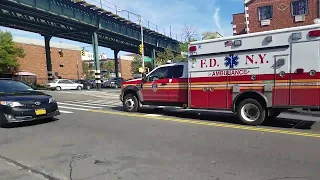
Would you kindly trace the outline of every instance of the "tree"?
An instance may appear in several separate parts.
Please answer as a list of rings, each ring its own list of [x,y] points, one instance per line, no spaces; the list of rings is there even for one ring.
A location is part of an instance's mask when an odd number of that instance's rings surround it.
[[[157,66],[161,65],[166,64],[168,60],[175,60],[175,58],[174,54],[171,49],[167,48],[166,48],[164,52],[158,52],[157,55],[156,60],[156,64]]]
[[[9,32],[4,32],[0,31],[0,72],[10,72],[10,69],[14,68],[14,69],[18,68],[19,64],[18,63],[18,58],[22,58],[26,56],[25,55],[24,50],[20,47],[19,47],[13,42],[11,33]]]
[[[197,33],[197,29],[189,25],[185,25],[182,31],[183,31],[182,34],[185,42],[190,42],[196,39]]]
[[[87,80],[88,79],[92,79],[93,77],[92,73],[90,72],[91,68],[90,69],[89,63],[85,62],[82,62],[83,73],[85,74]]]
[[[107,60],[104,64],[103,62],[103,66],[104,70],[106,70],[110,75],[110,73],[114,73],[115,71],[115,64],[114,60]]]
[[[218,37],[218,33],[216,32],[203,32],[202,35],[202,40],[211,39],[219,38]]]
[[[135,55],[133,61],[131,63],[131,73],[134,74],[139,74],[140,72],[139,73],[139,68],[142,67],[142,59],[141,55]],[[150,71],[152,68],[152,63],[150,62],[145,62],[145,67],[148,67]]]

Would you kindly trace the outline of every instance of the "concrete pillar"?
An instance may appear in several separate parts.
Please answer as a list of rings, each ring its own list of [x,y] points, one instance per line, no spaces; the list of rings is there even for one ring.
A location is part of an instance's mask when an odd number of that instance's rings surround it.
[[[97,32],[94,32],[92,36],[93,50],[94,57],[95,71],[95,75],[96,87],[98,90],[101,89],[101,83],[100,66],[99,58],[98,45],[98,41]]]
[[[45,45],[46,60],[47,70],[47,76],[48,82],[51,82],[53,79],[52,67],[51,56],[50,44],[51,36],[44,35]]]
[[[114,55],[115,67],[115,71],[116,77],[119,77],[119,67],[118,54],[120,50],[116,49],[114,49]]]

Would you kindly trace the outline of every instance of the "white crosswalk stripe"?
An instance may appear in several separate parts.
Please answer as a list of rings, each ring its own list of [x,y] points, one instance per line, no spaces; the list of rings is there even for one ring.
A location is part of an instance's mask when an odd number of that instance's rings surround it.
[[[83,95],[95,97],[106,98],[106,99],[115,98],[119,99],[119,96],[120,92],[115,92],[103,91],[99,91],[92,90],[88,91],[60,91],[56,93],[68,94]]]
[[[73,112],[68,111],[60,110],[60,113],[72,114]]]
[[[75,104],[66,103],[58,102],[58,105],[62,104],[61,105],[73,106],[82,107],[96,109],[102,109],[102,107],[96,107],[83,105]]]
[[[88,111],[98,109],[109,108],[118,107],[122,106],[122,102],[118,99],[110,99],[106,100],[75,100],[71,101],[71,100],[66,101],[58,102],[58,106],[62,114],[71,114],[75,112],[76,111]]]

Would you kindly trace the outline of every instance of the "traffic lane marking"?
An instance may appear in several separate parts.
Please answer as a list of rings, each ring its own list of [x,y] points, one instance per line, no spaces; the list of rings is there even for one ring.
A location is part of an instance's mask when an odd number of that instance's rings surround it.
[[[58,105],[61,105],[74,106],[87,108],[99,109],[102,109],[102,107],[96,107],[83,105],[68,103],[58,102]]]
[[[146,116],[143,114],[122,112],[103,110],[88,110],[91,112],[102,113],[109,114],[126,116],[143,118],[148,119],[154,119],[158,120],[176,122],[180,123],[195,124],[208,126],[221,127],[227,128],[238,129],[254,131],[265,132],[281,134],[292,135],[308,137],[320,138],[320,134],[314,133],[309,133],[294,131],[283,130],[266,128],[250,126],[248,125],[228,124],[212,122],[209,122],[191,119],[183,119],[174,117],[154,116]]]

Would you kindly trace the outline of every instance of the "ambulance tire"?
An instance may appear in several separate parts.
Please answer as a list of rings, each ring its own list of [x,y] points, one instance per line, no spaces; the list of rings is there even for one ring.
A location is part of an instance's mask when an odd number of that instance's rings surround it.
[[[260,124],[265,121],[265,120],[267,116],[267,111],[257,100],[253,99],[244,99],[237,107],[237,115],[240,121],[245,124],[255,126]]]
[[[139,102],[136,96],[135,95],[130,93],[131,94],[127,94],[124,98],[123,102],[123,106],[125,110],[125,111],[130,112],[137,112],[139,108]]]

